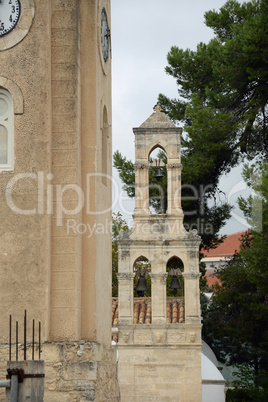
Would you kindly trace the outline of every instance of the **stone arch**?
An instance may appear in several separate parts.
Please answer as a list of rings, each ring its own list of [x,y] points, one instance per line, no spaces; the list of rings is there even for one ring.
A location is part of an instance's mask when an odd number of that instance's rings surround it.
[[[171,257],[167,261],[166,265],[166,269],[168,273],[168,275],[166,285],[166,291],[168,296],[177,296],[177,295],[181,297],[184,295],[184,278],[183,280],[184,265],[183,260],[175,255]],[[174,278],[176,282],[180,288],[176,289],[171,288]]]
[[[149,169],[149,177],[148,181],[149,189],[149,207],[151,214],[165,214],[167,209],[167,173],[166,166],[168,162],[168,158],[165,147],[158,143],[152,147],[148,155]]]
[[[146,296],[149,296],[151,293],[151,284],[150,279],[148,274],[151,270],[151,264],[148,258],[142,255],[141,255],[137,258],[136,258],[133,264],[133,270],[135,274],[134,281],[134,297],[140,297],[145,295],[139,294],[136,289],[139,281],[142,277],[143,281],[145,279],[148,290],[146,293]],[[135,292],[136,292],[136,296],[135,296]]]
[[[164,146],[162,145],[160,144],[162,143],[158,143],[153,146],[151,148],[148,154],[148,161],[149,159],[149,158],[152,153],[155,149],[159,148],[165,152],[168,158],[168,155],[166,150]]]
[[[142,254],[140,255],[136,258],[135,259],[132,265],[133,271],[136,266],[137,268],[137,266],[140,262],[145,261],[147,262],[147,260],[150,265],[151,268],[151,265],[150,260],[144,255]]]
[[[10,171],[14,170],[14,104],[13,99],[11,93],[6,89],[0,86],[0,171]]]
[[[170,261],[171,263],[173,259],[174,261],[177,260],[179,264],[179,260],[180,262],[183,266],[183,270],[184,268],[184,264],[185,266],[183,259],[184,259],[183,256],[178,257],[180,256],[177,255],[175,254],[171,256],[167,259],[166,264],[167,267],[169,263],[170,265]]]
[[[3,76],[0,76],[0,87],[7,90],[11,95],[13,100],[14,109],[14,113],[15,115],[19,114],[23,114],[24,110],[24,101],[21,89],[20,88],[15,82],[8,78]]]

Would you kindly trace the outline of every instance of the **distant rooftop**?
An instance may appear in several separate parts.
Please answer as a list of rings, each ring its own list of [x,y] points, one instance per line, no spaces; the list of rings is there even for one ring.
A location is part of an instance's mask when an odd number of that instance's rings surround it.
[[[204,258],[209,257],[226,257],[233,256],[235,253],[240,251],[241,240],[241,236],[246,233],[246,230],[245,230],[228,235],[215,249],[205,250],[202,251],[203,255],[204,253]]]

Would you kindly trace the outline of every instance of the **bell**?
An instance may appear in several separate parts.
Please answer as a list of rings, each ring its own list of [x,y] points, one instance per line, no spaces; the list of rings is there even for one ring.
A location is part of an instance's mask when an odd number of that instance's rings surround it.
[[[163,174],[161,169],[160,167],[156,167],[155,171],[155,175],[154,176],[157,181],[161,182],[163,178]]]
[[[173,295],[175,296],[177,292],[178,289],[181,289],[181,286],[177,276],[175,275],[173,275],[172,280],[170,287],[170,289],[173,289]]]
[[[138,281],[137,285],[135,289],[137,292],[139,297],[143,297],[144,296],[144,292],[148,290],[145,277],[140,277],[138,280]]]

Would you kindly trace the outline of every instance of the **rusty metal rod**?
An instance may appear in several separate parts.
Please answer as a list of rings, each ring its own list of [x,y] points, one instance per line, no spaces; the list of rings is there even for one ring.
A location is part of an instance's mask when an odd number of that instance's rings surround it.
[[[33,330],[32,335],[33,333],[32,338],[32,360],[34,360],[34,344],[35,330],[35,321],[33,318]]]
[[[41,323],[39,320],[39,360],[41,360]]]
[[[26,311],[25,309],[24,322],[24,360],[26,360]]]
[[[11,334],[12,328],[12,317],[10,314],[9,327],[9,361],[11,361],[11,340],[12,332]]]
[[[18,321],[16,321],[16,361],[18,361]]]

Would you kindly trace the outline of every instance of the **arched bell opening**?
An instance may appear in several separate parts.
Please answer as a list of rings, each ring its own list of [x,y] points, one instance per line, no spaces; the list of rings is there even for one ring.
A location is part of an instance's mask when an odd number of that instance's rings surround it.
[[[182,260],[175,256],[171,258],[170,258],[167,263],[167,271],[168,273],[166,289],[166,293],[168,297],[183,297],[184,295],[184,282],[182,274],[184,270],[184,266]]]
[[[134,297],[138,297],[151,296],[151,282],[149,274],[151,271],[151,265],[149,261],[146,257],[142,256],[140,256],[140,257],[136,259],[133,265],[133,272],[135,273],[134,282]]]
[[[134,324],[141,324],[145,323],[150,324],[151,322],[151,279],[149,275],[151,271],[151,265],[148,259],[143,256],[138,257],[133,265],[133,269],[135,274],[134,281],[134,317]]]
[[[167,155],[164,149],[160,145],[156,145],[151,149],[149,156],[149,163],[150,167],[149,174],[149,209],[152,214],[165,214],[167,209],[167,172],[166,168],[167,160]]]
[[[185,320],[184,292],[184,283],[182,273],[184,270],[184,266],[182,260],[174,255],[167,263],[167,271],[168,273],[166,290],[167,292],[167,323],[171,323],[178,324],[183,323]]]

